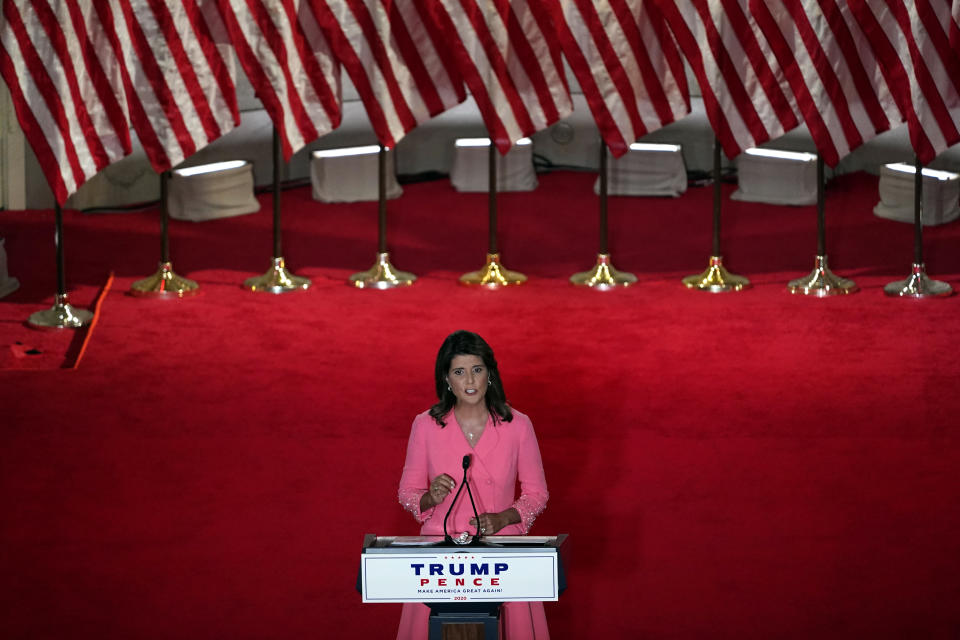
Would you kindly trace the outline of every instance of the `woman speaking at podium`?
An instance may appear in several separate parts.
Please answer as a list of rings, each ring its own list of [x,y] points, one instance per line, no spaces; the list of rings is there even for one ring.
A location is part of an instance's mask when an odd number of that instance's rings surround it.
[[[462,478],[464,456],[470,456],[468,478],[479,518],[479,531],[482,536],[526,534],[535,519],[545,508],[548,494],[538,445],[530,418],[508,405],[493,350],[478,334],[458,330],[443,341],[437,356],[435,370],[437,403],[414,419],[399,487],[399,502],[422,524],[421,535],[444,535],[444,520],[455,495],[454,491]],[[501,612],[501,636],[511,640],[544,639],[549,637],[542,602],[514,602],[505,604]],[[428,635],[429,607],[419,603],[406,603],[403,607],[397,640],[425,640]],[[447,522],[447,531],[454,537],[463,532],[475,532],[478,524],[465,490],[456,502]],[[519,479],[520,495],[515,494]]]

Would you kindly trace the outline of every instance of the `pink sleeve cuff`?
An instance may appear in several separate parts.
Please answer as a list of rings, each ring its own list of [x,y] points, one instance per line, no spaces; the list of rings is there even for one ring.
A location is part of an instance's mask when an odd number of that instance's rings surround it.
[[[536,497],[524,494],[512,505],[518,512],[521,518],[520,526],[523,534],[527,534],[532,526],[536,518],[545,509],[546,503],[546,497],[539,499]]]
[[[420,502],[423,495],[427,493],[426,489],[403,488],[399,490],[399,501],[403,508],[411,513],[417,521],[421,524],[430,519],[435,511],[435,506],[426,511],[421,513],[420,508]]]

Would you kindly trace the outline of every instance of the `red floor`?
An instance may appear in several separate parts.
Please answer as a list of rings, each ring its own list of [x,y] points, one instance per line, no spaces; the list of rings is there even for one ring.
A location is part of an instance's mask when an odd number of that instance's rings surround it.
[[[284,192],[284,251],[292,270],[315,280],[311,291],[279,297],[249,294],[238,283],[266,269],[271,248],[269,196],[260,214],[199,224],[172,222],[171,247],[176,270],[200,282],[202,294],[180,301],[147,301],[125,295],[132,281],[152,273],[159,255],[157,212],[109,215],[66,214],[67,279],[78,307],[89,305],[115,273],[79,367],[71,369],[85,335],[38,333],[22,325],[28,314],[50,306],[55,285],[51,212],[0,212],[11,272],[24,286],[0,303],[0,626],[10,638],[390,638],[400,612],[394,605],[363,605],[353,588],[363,533],[414,533],[416,527],[395,502],[403,450],[412,416],[431,405],[433,357],[444,335],[460,327],[480,331],[496,350],[510,401],[534,420],[553,498],[532,533],[569,532],[573,546],[569,591],[547,609],[554,638],[951,638],[960,633],[960,463],[957,336],[960,298],[918,301],[886,298],[883,284],[906,276],[912,256],[912,227],[875,218],[876,177],[856,175],[838,179],[827,192],[828,247],[834,269],[861,284],[858,295],[820,300],[788,295],[783,284],[813,268],[816,210],[724,201],[724,250],[729,268],[752,279],[754,289],[724,296],[685,291],[678,278],[704,269],[710,247],[710,188],[693,189],[679,199],[612,199],[611,247],[617,267],[637,273],[638,286],[607,293],[572,288],[566,278],[592,265],[596,251],[596,202],[589,173],[542,175],[537,192],[501,195],[501,246],[506,265],[531,276],[524,287],[493,292],[459,287],[455,277],[482,264],[486,238],[484,195],[455,193],[444,181],[409,186],[390,206],[390,242],[395,264],[421,277],[409,290],[357,291],[343,284],[348,274],[372,265],[376,246],[376,205],[319,205],[305,188]],[[960,288],[960,224],[925,229],[924,248],[930,273]]]

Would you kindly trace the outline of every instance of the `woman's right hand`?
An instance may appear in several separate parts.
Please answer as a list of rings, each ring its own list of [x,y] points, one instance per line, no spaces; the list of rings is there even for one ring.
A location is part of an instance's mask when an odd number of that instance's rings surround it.
[[[447,474],[441,474],[432,480],[429,487],[428,494],[434,507],[441,504],[448,494],[455,488],[456,484],[452,477]]]

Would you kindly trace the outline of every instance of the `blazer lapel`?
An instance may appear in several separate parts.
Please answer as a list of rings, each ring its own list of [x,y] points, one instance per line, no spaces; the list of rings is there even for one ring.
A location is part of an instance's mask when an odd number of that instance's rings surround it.
[[[489,416],[484,431],[479,441],[473,451],[474,453],[473,459],[484,480],[494,478],[492,470],[488,465],[491,455],[497,448],[500,444],[501,435],[498,428],[494,424],[492,417]]]

